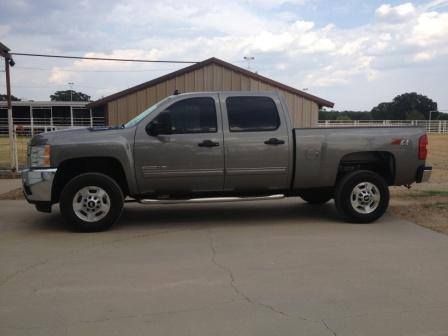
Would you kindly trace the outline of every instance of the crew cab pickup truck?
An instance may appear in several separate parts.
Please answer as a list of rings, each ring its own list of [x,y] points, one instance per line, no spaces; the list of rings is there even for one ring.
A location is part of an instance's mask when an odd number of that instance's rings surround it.
[[[50,212],[53,204],[59,203],[61,215],[78,231],[98,231],[108,229],[119,218],[125,201],[137,201],[143,204],[212,201],[254,200],[298,196],[310,204],[322,204],[334,198],[336,208],[344,219],[354,222],[365,223],[374,221],[384,214],[389,204],[389,186],[423,182],[429,179],[432,169],[425,164],[427,153],[427,137],[424,130],[415,127],[373,128],[293,128],[284,98],[275,92],[205,92],[178,94],[165,98],[125,124],[115,127],[73,129],[39,134],[29,142],[29,167],[22,175],[24,193],[28,202],[33,203],[39,211]]]

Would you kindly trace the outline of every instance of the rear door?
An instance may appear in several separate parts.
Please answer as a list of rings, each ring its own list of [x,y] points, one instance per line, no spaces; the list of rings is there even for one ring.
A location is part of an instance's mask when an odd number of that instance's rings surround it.
[[[239,191],[261,191],[284,190],[289,189],[290,146],[288,133],[289,131],[282,104],[276,95],[263,95],[259,94],[239,95],[232,93],[220,94],[221,107],[223,114],[223,127],[225,146],[225,178],[224,189]]]

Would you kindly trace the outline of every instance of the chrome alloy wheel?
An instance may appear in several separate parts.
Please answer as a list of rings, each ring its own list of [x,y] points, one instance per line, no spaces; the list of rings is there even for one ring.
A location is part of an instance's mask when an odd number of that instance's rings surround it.
[[[351,204],[354,210],[362,214],[369,214],[375,211],[378,207],[380,203],[381,197],[380,192],[377,186],[372,183],[368,182],[361,182],[354,187],[351,194]]]
[[[97,186],[86,186],[79,190],[75,195],[73,199],[73,210],[77,217],[84,221],[89,222],[96,222],[102,219],[109,213],[110,209],[110,198],[105,190]]]

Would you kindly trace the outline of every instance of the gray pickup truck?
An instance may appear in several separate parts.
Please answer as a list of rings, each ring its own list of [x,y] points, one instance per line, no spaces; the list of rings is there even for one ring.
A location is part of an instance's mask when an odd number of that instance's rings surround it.
[[[51,132],[37,135],[30,141],[28,153],[29,168],[22,173],[25,198],[40,211],[50,212],[53,204],[59,203],[62,216],[78,231],[98,231],[108,229],[119,218],[125,201],[136,201],[144,204],[272,199],[283,197],[299,196],[310,204],[322,204],[334,198],[337,210],[345,220],[361,223],[372,222],[384,214],[389,204],[389,185],[407,185],[428,181],[432,168],[425,165],[427,153],[427,137],[423,129],[411,127],[376,128],[318,128],[294,129],[283,97],[273,92],[204,92],[173,95],[152,106],[126,124],[115,127],[75,129]]]

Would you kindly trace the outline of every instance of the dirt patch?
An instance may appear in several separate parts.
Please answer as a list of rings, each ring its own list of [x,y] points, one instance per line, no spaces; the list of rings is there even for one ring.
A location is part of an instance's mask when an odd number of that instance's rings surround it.
[[[409,196],[399,195],[392,196],[389,211],[396,216],[413,222],[430,229],[447,234],[448,234],[448,191],[438,191],[426,190],[424,191],[410,191]]]
[[[17,189],[12,190],[2,194],[0,194],[0,200],[17,200],[24,199],[24,197],[23,192],[21,188],[17,188]]]
[[[414,184],[410,190],[403,187],[395,187],[391,188],[391,202],[389,210],[392,214],[436,231],[448,234],[448,135],[431,135],[429,138],[429,148],[428,163],[433,166],[433,172],[429,183],[418,184]]]

